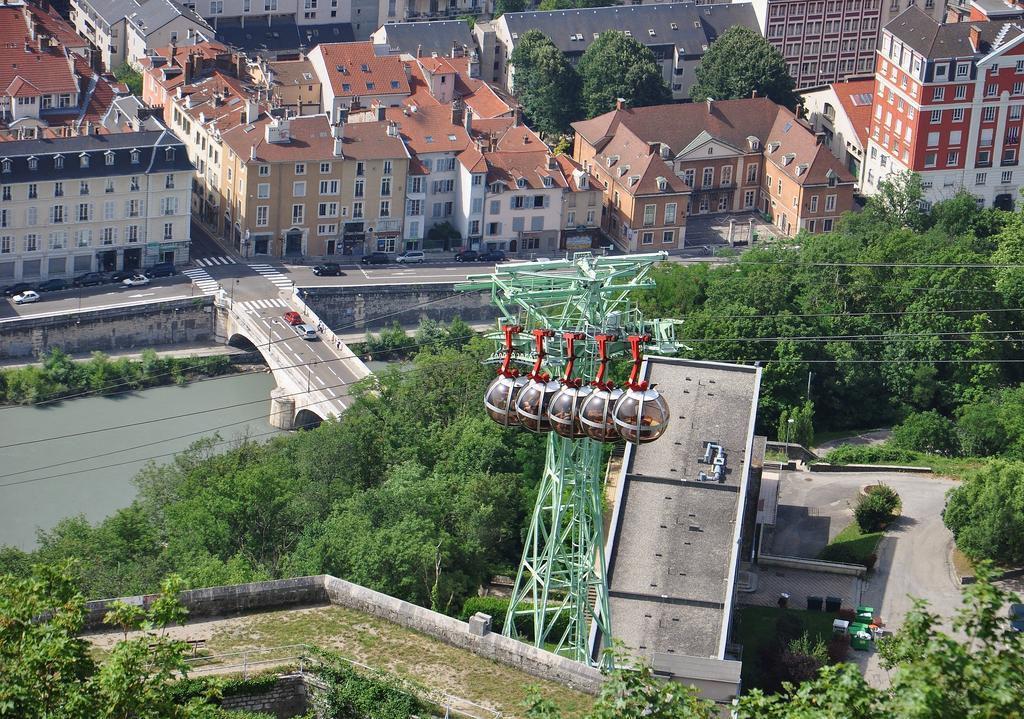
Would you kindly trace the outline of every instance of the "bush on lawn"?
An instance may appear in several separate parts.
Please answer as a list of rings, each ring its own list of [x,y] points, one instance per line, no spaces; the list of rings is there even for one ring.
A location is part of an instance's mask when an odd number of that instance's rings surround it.
[[[877,488],[861,496],[854,511],[855,519],[862,533],[871,533],[883,530],[891,520],[900,504],[898,494],[890,488],[883,485],[877,485]]]
[[[828,452],[824,460],[831,464],[914,464],[921,461],[920,455],[914,451],[883,444],[881,445],[841,445]]]

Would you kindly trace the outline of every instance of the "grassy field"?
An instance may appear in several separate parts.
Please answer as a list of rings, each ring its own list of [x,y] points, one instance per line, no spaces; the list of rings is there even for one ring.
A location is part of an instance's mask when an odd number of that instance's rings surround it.
[[[593,698],[553,682],[541,680],[502,664],[494,662],[383,620],[338,606],[324,606],[297,610],[282,610],[249,615],[220,622],[214,628],[205,648],[212,655],[259,648],[300,644],[309,644],[336,651],[346,658],[395,674],[416,684],[440,690],[501,712],[505,716],[523,716],[523,703],[532,687],[537,687],[543,696],[553,701],[568,716],[580,716],[593,704]]]
[[[782,609],[771,607],[738,607],[737,642],[743,645],[743,656],[742,679],[744,687],[753,688],[760,685],[759,657],[762,649],[767,647],[776,639],[776,624],[780,616],[789,615],[799,620],[804,630],[808,632],[812,640],[819,637],[827,643],[832,634],[832,624],[837,615],[833,613],[815,612],[793,609]]]
[[[866,564],[870,555],[875,552],[884,531],[863,534],[855,521],[841,531],[822,551],[819,556],[820,559],[858,564]]]

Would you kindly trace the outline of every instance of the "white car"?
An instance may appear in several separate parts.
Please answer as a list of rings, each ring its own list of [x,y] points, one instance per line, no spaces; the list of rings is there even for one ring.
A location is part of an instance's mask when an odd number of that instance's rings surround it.
[[[124,287],[128,287],[145,286],[150,284],[150,279],[140,274],[124,279],[122,283]]]
[[[32,290],[27,290],[12,297],[13,302],[18,305],[40,301],[40,295],[36,292]]]
[[[396,257],[396,263],[405,264],[423,263],[425,260],[425,255],[423,251],[409,250]]]

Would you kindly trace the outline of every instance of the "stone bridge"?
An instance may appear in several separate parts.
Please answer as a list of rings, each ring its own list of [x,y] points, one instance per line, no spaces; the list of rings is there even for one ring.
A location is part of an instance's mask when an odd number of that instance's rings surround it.
[[[280,296],[289,306],[284,309],[254,309],[249,305],[233,301],[222,293],[214,301],[216,333],[218,339],[230,345],[257,351],[262,355],[278,386],[271,392],[269,420],[272,426],[287,430],[318,425],[323,420],[340,415],[351,404],[350,393],[353,385],[371,373],[364,363],[349,350],[319,318],[313,311],[285,291]],[[307,324],[322,328],[316,341],[303,339],[281,317],[288,308],[300,313]]]

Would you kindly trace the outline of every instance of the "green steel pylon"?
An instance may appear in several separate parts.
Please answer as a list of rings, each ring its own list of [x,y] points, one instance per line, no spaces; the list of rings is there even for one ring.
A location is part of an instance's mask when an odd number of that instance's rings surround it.
[[[613,637],[609,610],[603,520],[602,444],[591,439],[567,439],[549,432],[546,450],[546,461],[503,632],[514,638],[533,637],[533,644],[584,663],[600,664],[596,646],[591,648],[591,636]],[[525,328],[514,359],[522,363],[533,362],[528,331],[537,328],[554,330],[559,338],[562,332],[581,332],[587,337],[577,345],[576,376],[593,379],[597,364],[596,334],[614,334],[620,339],[609,346],[609,356],[623,356],[626,351],[625,337],[630,334],[651,334],[650,350],[665,353],[675,351],[674,320],[644,320],[636,305],[635,292],[655,286],[647,276],[653,264],[666,258],[665,253],[595,258],[589,253],[577,253],[572,260],[498,265],[493,274],[472,276],[457,291],[491,290],[492,302],[501,310],[502,324],[518,324]],[[565,364],[565,350],[560,341],[549,342],[543,367],[554,377]]]

